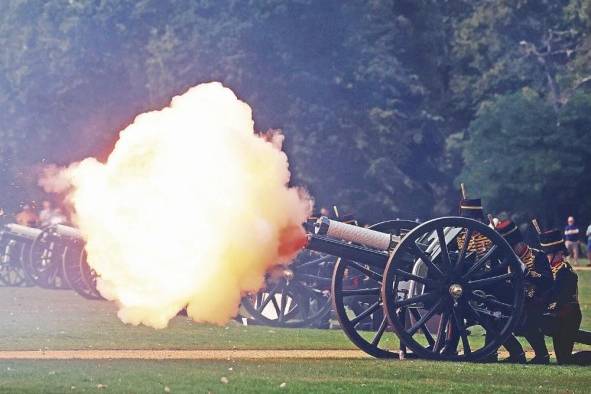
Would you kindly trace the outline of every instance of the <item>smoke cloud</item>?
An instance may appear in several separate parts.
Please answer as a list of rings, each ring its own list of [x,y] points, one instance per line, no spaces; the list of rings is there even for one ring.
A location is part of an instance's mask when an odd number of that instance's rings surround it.
[[[48,190],[58,191],[68,190],[67,198],[74,210],[76,223],[85,238],[89,264],[99,273],[98,289],[104,297],[120,304],[118,315],[123,322],[162,328],[186,305],[189,316],[196,321],[223,324],[236,314],[241,295],[262,287],[265,272],[272,266],[288,261],[306,242],[301,224],[311,212],[310,198],[299,189],[287,187],[290,177],[287,156],[281,151],[282,135],[271,133],[262,138],[255,134],[251,108],[219,83],[214,82],[199,85],[172,99],[170,106],[158,111],[144,113],[120,133],[119,139],[105,164],[90,158],[60,171],[51,169],[40,183]]]

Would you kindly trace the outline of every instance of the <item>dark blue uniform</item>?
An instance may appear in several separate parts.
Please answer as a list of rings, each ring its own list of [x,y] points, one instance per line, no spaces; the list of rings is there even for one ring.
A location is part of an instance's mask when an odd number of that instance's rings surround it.
[[[517,333],[524,336],[531,345],[535,353],[535,358],[531,361],[534,363],[547,363],[549,360],[548,351],[545,342],[542,327],[542,320],[548,304],[550,295],[554,282],[550,266],[544,253],[534,249],[529,249],[527,255],[521,257],[522,261],[526,265],[525,287],[526,295],[524,309],[524,323],[518,328]]]
[[[559,266],[553,267],[554,275],[554,282],[548,298],[550,302],[547,312],[544,316],[543,321],[543,329],[546,334],[552,336],[554,348],[558,364],[565,364],[570,362],[571,360],[575,337],[580,325],[582,317],[580,307],[578,300],[578,276],[567,262],[562,262]]]

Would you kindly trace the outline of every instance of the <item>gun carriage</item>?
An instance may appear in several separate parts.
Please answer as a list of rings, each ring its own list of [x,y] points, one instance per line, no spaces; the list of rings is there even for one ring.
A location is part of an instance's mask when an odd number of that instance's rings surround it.
[[[385,344],[391,345],[387,338],[382,338],[386,330],[387,320],[382,310],[381,295],[374,291],[380,284],[380,278],[374,273],[384,271],[374,266],[372,271],[365,264],[348,259],[339,258],[335,266],[332,278],[331,293],[334,299],[333,303],[335,312],[341,327],[350,340],[367,353],[380,358],[391,358],[398,357],[398,352],[391,351]],[[401,237],[417,226],[417,222],[406,220],[390,220],[371,225],[368,229]],[[381,259],[377,257],[376,261]]]
[[[96,288],[96,282],[97,276],[93,269],[87,264],[87,254],[84,248],[85,244],[79,229],[58,225],[62,228],[56,230],[63,234],[68,234],[68,236],[63,237],[62,240],[65,244],[62,259],[62,271],[64,274],[64,278],[70,288],[74,289],[77,293],[85,298],[94,300],[103,299]]]
[[[328,328],[332,305],[331,296],[331,285],[333,271],[337,258],[331,255],[304,249],[289,264],[276,266],[266,274],[264,287],[256,293],[247,294],[241,301],[241,317],[246,319],[252,324],[259,324],[280,327],[305,327]],[[338,208],[333,206],[334,215],[346,223],[358,223],[351,214],[340,215]],[[304,225],[307,231],[312,231],[317,218],[311,217]]]
[[[306,250],[300,253],[289,265],[276,267],[266,274],[264,288],[257,293],[249,294],[242,300],[241,307],[244,311],[243,316],[256,324],[284,327],[299,327],[312,326],[321,327],[328,324],[328,320],[331,309],[331,302],[330,291],[331,277],[336,259],[332,256]]]
[[[96,289],[96,276],[86,262],[86,253],[84,249],[84,242],[79,229],[59,224],[40,230],[32,242],[24,261],[24,270],[33,283],[43,288],[66,289],[71,288],[84,297],[90,299],[97,299],[101,298]]]
[[[33,242],[40,234],[41,230],[17,224],[6,224],[0,233],[0,249],[2,253],[0,257],[0,280],[4,286],[19,286],[32,285],[24,269],[24,262],[29,253],[30,248]]]
[[[65,279],[62,267],[62,262],[63,256],[66,250],[67,241],[76,237],[76,231],[69,227],[62,225],[56,225],[47,227],[41,230],[39,234],[33,241],[27,257],[24,261],[24,268],[27,274],[34,284],[42,288],[57,289],[68,289],[69,287]]]
[[[335,269],[332,286],[335,311],[344,331],[357,346],[375,357],[396,357],[397,353],[392,350],[393,341],[385,338],[392,330],[398,338],[402,349],[407,348],[419,357],[432,359],[473,361],[483,360],[492,355],[511,333],[519,322],[523,306],[523,269],[521,263],[508,244],[496,231],[477,221],[459,217],[443,217],[418,225],[407,232],[393,232],[387,225],[366,229],[322,218],[317,223],[314,233],[309,235],[308,249],[337,256],[341,259]],[[477,242],[487,244],[486,251],[471,247]],[[358,284],[351,286],[350,279],[356,276],[361,278]],[[350,308],[356,302],[363,307]]]

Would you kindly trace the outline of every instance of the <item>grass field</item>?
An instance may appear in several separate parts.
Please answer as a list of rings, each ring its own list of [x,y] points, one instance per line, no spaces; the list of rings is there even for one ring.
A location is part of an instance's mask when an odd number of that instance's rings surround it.
[[[305,391],[346,392],[415,391],[526,392],[530,391],[553,392],[591,392],[591,367],[525,366],[489,364],[438,363],[423,361],[391,361],[367,359],[352,360],[277,360],[163,361],[134,360],[68,361],[0,361],[0,392],[69,392],[102,390],[112,392],[270,392],[276,391],[297,392]],[[235,322],[219,327],[192,323],[184,317],[175,318],[168,329],[161,330],[123,325],[116,317],[116,308],[109,303],[88,301],[69,291],[56,291],[33,288],[0,288],[0,350],[129,349],[355,349],[340,330],[286,329],[252,326],[245,327]],[[582,327],[591,331],[591,272],[579,272],[580,297],[584,318]]]
[[[88,391],[95,392],[102,388],[107,392],[141,393],[150,392],[161,393],[166,391],[199,393],[218,392],[256,393],[269,392],[412,392],[461,392],[465,393],[532,392],[589,392],[591,373],[587,368],[568,368],[552,366],[520,366],[412,361],[399,362],[367,359],[322,361],[308,360],[225,361],[130,361],[120,360],[104,362],[82,361],[1,362],[0,392],[71,392]],[[226,378],[228,383],[222,383],[222,378]]]

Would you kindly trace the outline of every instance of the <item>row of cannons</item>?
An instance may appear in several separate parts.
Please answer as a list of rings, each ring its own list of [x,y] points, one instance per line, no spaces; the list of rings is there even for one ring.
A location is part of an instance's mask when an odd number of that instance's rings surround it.
[[[461,217],[443,217],[420,224],[410,221],[395,220],[382,222],[366,228],[340,222],[323,217],[309,231],[307,249],[291,264],[276,272],[268,273],[265,290],[244,298],[242,306],[255,320],[265,319],[266,324],[296,327],[326,321],[331,308],[344,332],[356,346],[372,356],[380,358],[397,358],[403,355],[437,360],[478,361],[490,360],[501,346],[523,324],[525,295],[524,266],[503,237],[493,229],[478,221]],[[591,333],[579,329],[575,341],[591,345]]]
[[[86,254],[84,250],[84,242],[78,229],[63,225],[55,225],[42,229],[29,227],[16,224],[6,224],[0,232],[0,284],[6,286],[37,286],[50,289],[72,289],[82,296],[88,299],[102,299],[96,288],[96,276],[86,261]]]
[[[15,224],[6,224],[0,231],[0,286],[10,286],[14,287],[33,286],[49,289],[72,289],[84,298],[98,301],[102,298],[96,287],[97,275],[87,262],[84,241],[79,230],[69,226],[59,224],[41,229]],[[328,319],[331,307],[330,296],[330,279],[335,260],[332,256],[311,252],[303,252],[287,267],[278,268],[267,275],[267,286],[258,293],[244,297],[241,310],[242,316],[251,324],[293,327],[318,326],[318,322]]]
[[[403,354],[432,359],[471,361],[484,360],[494,354],[524,319],[524,267],[504,238],[494,230],[478,221],[460,217],[444,217],[421,223],[397,220],[385,221],[366,228],[321,217],[309,230],[307,247],[291,264],[276,268],[267,274],[265,287],[257,293],[244,296],[241,307],[242,319],[252,323],[286,327],[327,326],[333,314],[345,333],[355,345],[372,356],[383,358],[396,358]],[[0,281],[9,286],[37,285],[44,288],[73,289],[86,299],[101,299],[96,287],[96,275],[87,263],[83,240],[77,229],[62,225],[38,229],[8,223],[0,233]],[[590,333],[579,331],[578,342],[591,344]]]

